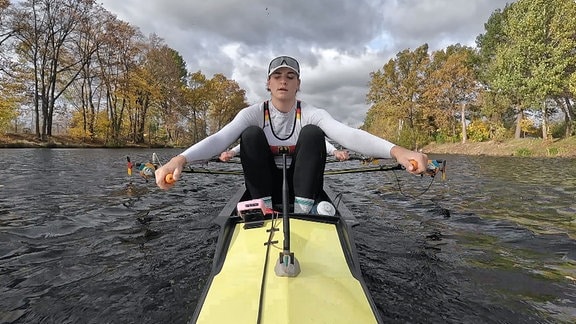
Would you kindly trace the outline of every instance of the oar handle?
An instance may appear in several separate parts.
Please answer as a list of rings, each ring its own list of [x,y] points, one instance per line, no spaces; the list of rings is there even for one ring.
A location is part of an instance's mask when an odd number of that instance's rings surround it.
[[[411,159],[410,161],[409,159],[410,164],[413,166],[414,170],[417,170],[418,168],[418,162],[415,160]]]
[[[176,178],[175,180],[172,173],[168,173],[165,177],[165,179],[164,179],[167,184],[172,184],[176,182]]]
[[[445,179],[446,165],[446,161],[444,160],[428,160],[428,163],[426,169],[425,174],[430,176],[433,177],[439,172],[443,173],[442,174],[442,178]],[[409,161],[414,168],[415,169],[419,168],[418,167],[418,162],[415,160],[411,159]]]

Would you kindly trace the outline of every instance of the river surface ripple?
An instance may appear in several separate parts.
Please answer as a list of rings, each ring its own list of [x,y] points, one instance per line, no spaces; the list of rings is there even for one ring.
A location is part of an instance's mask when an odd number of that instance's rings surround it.
[[[191,316],[210,270],[219,228],[211,222],[243,180],[240,176],[195,174],[185,176],[175,189],[165,192],[135,176],[127,177],[126,155],[136,162],[146,162],[154,151],[165,159],[180,152],[176,150],[81,149],[0,149],[0,323],[186,323]],[[389,323],[576,323],[576,160],[550,158],[435,156],[448,160],[448,178],[444,182],[437,176],[427,192],[431,180],[399,172],[363,173],[326,176],[326,184],[342,195],[343,201],[361,221],[354,231],[365,278],[384,320]],[[336,168],[358,166],[357,161],[327,165]],[[215,164],[217,168],[239,166]]]

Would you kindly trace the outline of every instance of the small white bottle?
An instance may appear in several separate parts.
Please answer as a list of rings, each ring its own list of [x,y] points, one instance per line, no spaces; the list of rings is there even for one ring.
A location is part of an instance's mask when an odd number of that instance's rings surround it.
[[[337,213],[335,208],[330,202],[326,201],[320,201],[315,208],[315,213],[319,215],[322,215],[333,216]]]

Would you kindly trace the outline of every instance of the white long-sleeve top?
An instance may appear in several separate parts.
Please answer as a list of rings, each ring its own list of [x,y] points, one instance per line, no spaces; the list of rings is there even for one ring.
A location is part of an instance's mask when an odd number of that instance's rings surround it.
[[[293,122],[296,118],[296,105],[287,114],[277,110],[270,102],[269,107],[270,116],[269,121],[274,131],[275,138],[268,138],[269,142],[278,142],[279,138],[286,139],[287,145],[293,145],[297,139],[300,131],[305,126],[311,124],[320,127],[327,137],[342,146],[366,156],[370,157],[391,158],[390,151],[396,145],[362,130],[350,127],[334,119],[326,110],[301,102],[301,116],[299,122]],[[217,132],[188,148],[182,154],[189,163],[208,160],[224,151],[239,138],[243,131],[250,126],[269,127],[264,117],[264,103],[259,103],[242,109],[233,120]],[[270,132],[265,132],[268,137]]]
[[[333,155],[334,151],[338,150],[327,140],[325,142],[326,149],[326,153],[329,155]],[[233,151],[235,155],[238,155],[240,151],[240,144],[237,145],[230,149],[230,151]]]

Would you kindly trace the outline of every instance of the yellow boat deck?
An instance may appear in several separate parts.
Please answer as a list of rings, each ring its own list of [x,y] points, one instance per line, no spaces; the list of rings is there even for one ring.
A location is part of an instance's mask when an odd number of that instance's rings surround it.
[[[268,247],[269,231],[273,220],[267,220],[262,228],[243,229],[243,223],[236,223],[221,271],[213,278],[197,319],[198,323],[374,323],[377,321],[366,293],[360,281],[354,277],[348,265],[335,224],[318,222],[302,219],[290,219],[291,243],[291,250],[300,264],[301,272],[297,277],[280,277],[275,274],[274,269],[282,249],[282,218],[274,220],[276,229],[271,240],[277,242]]]

